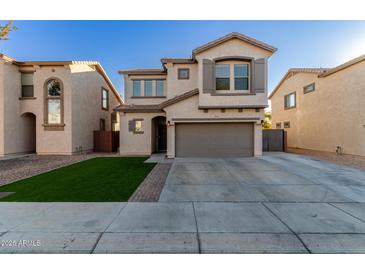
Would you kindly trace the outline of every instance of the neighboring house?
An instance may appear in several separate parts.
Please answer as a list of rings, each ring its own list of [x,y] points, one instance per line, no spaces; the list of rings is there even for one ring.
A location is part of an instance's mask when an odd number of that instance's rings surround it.
[[[343,153],[365,156],[365,54],[339,66],[331,69],[298,68],[289,70],[269,97],[271,100],[273,128],[284,128],[287,132],[289,147],[335,152],[339,145]]]
[[[122,100],[100,64],[96,62],[55,61],[43,62],[30,61],[20,62],[0,53],[0,156],[11,154],[35,152],[39,154],[57,154],[68,155],[79,152],[93,150],[93,131],[101,129],[110,130],[112,126],[118,127],[116,119],[117,115],[112,110],[122,102]]]
[[[232,33],[197,48],[192,53],[192,58],[187,59],[175,58],[161,58],[162,69],[136,69],[119,71],[124,75],[125,91],[125,104],[117,108],[120,113],[120,155],[149,155],[156,152],[166,152],[168,158],[181,157],[205,157],[258,156],[262,155],[262,122],[264,118],[264,108],[268,106],[267,93],[267,60],[275,52],[276,48],[238,33]]]

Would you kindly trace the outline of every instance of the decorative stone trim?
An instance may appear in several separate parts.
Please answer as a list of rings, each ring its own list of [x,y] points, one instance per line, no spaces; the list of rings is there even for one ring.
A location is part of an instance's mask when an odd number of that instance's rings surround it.
[[[65,124],[43,124],[44,129],[47,131],[64,131]]]
[[[19,100],[33,100],[37,99],[37,97],[19,97]]]

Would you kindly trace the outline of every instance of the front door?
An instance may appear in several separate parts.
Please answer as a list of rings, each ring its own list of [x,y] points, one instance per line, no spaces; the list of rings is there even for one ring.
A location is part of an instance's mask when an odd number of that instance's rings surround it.
[[[159,123],[157,127],[157,139],[158,137],[157,144],[157,151],[160,152],[165,152],[167,149],[167,128],[165,123]]]

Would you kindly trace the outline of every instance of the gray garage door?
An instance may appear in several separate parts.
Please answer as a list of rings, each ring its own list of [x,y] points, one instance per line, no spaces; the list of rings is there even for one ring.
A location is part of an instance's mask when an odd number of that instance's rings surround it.
[[[176,148],[176,157],[226,157],[249,156],[253,156],[253,123],[183,123],[179,124],[176,124],[176,138],[175,142]]]

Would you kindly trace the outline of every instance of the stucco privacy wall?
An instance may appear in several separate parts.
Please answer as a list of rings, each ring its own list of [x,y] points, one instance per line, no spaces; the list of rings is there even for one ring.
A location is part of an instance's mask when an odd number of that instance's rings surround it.
[[[297,133],[291,134],[292,132],[288,130],[289,146],[334,152],[337,146],[341,146],[344,153],[359,155],[365,155],[365,98],[364,94],[365,86],[365,63],[364,61],[328,76],[317,78],[315,74],[309,76],[304,73],[297,74],[286,81],[272,98],[272,109],[273,125],[279,121],[295,119],[291,124],[297,123]],[[297,90],[297,107],[293,110],[283,110],[284,104],[283,95]],[[315,81],[316,89],[314,92],[303,94],[303,86],[312,82]]]
[[[111,130],[111,114],[113,110],[119,103],[112,91],[102,76],[93,68],[84,64],[78,65],[71,65],[70,68],[72,87],[72,130],[72,148],[73,152],[80,151],[89,151],[93,149],[93,131],[100,129],[100,119],[105,119],[105,124],[106,130]],[[102,109],[101,100],[101,92],[102,88],[108,89],[109,99],[109,106],[108,110]]]
[[[269,58],[272,54],[272,52],[259,48],[243,41],[238,39],[233,39],[225,42],[217,46],[200,53],[195,56],[195,57],[198,62],[198,86],[200,91],[199,102],[200,106],[211,106],[220,105],[224,106],[235,105],[267,105],[267,95],[264,93],[260,94],[243,96],[211,96],[211,94],[203,93],[203,64],[202,59],[208,59],[212,60],[216,58],[233,56],[237,56],[248,57],[256,59],[265,58]]]

